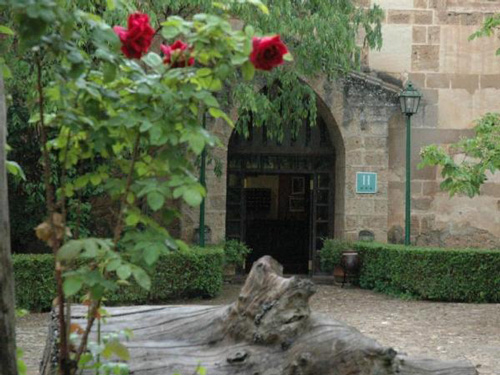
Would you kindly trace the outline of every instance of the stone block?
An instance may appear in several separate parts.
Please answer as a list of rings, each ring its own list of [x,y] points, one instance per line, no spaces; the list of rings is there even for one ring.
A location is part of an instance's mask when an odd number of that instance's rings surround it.
[[[346,214],[353,215],[367,215],[374,214],[374,202],[371,196],[366,195],[362,196],[358,195],[357,199],[350,199],[346,200]]]
[[[438,104],[439,96],[439,90],[433,89],[421,89],[422,97],[421,101],[421,105],[433,105]]]
[[[466,129],[471,127],[475,118],[473,109],[473,97],[468,91],[462,90],[453,90],[440,90],[439,96],[438,123],[438,127],[452,129]]]
[[[354,0],[354,4],[358,7],[362,7],[365,8],[370,7],[371,3],[371,1],[369,0]]]
[[[346,154],[346,159],[345,161],[347,166],[359,166],[364,165],[364,152],[360,150],[356,150],[358,151],[348,151]]]
[[[499,107],[500,99],[500,89],[488,88],[476,91],[473,96],[472,110],[474,121],[480,117],[489,112],[499,112],[500,106]]]
[[[440,8],[440,9],[437,13],[437,22],[438,24],[449,25],[460,25],[460,14],[455,12],[450,12]]]
[[[412,25],[399,25],[391,24],[391,25],[382,25],[382,37],[384,42],[381,49],[379,51],[375,50],[370,51],[369,58],[370,64],[370,68],[375,70],[399,74],[402,72],[411,70],[411,57],[412,35]]]
[[[412,45],[412,70],[417,71],[437,71],[439,68],[439,46],[431,45]]]
[[[387,228],[387,215],[374,215],[372,216],[366,216],[362,217],[361,228],[358,229],[363,230],[369,230],[371,231],[385,229]]]
[[[412,209],[425,211],[429,210],[433,200],[433,198],[425,197],[423,198],[412,198]]]
[[[375,213],[379,215],[383,214],[387,214],[388,210],[388,201],[385,199],[381,200],[375,200],[374,203],[374,209]]]
[[[439,190],[439,185],[437,182],[433,181],[424,181],[422,184],[422,194],[425,196],[434,196]]]
[[[481,25],[483,21],[483,13],[477,12],[470,13],[469,12],[460,14],[460,25],[468,26],[473,25]]]
[[[452,76],[451,77],[451,87],[454,89],[466,89],[469,93],[473,94],[479,87],[479,75],[475,74],[457,74]]]
[[[387,148],[387,138],[385,137],[368,137],[364,138],[364,146],[366,150],[386,150]]]
[[[345,230],[349,230],[350,231],[355,230],[359,228],[361,224],[361,218],[360,216],[352,215],[348,215],[347,217],[346,215],[345,226]]]
[[[422,116],[423,114],[422,123],[423,121],[422,126],[424,128],[435,128],[438,126],[439,116],[439,107],[436,105],[424,105],[426,106],[422,106]]]
[[[387,22],[391,24],[412,24],[423,25],[432,24],[433,20],[433,12],[426,10],[399,10],[389,9],[387,16]]]
[[[423,73],[410,73],[409,76],[409,80],[420,90],[421,90],[425,87],[425,83],[426,75]]]
[[[383,151],[371,152],[369,151],[365,152],[364,161],[364,165],[369,166],[386,166],[388,162],[388,157],[387,152],[388,151],[384,150]]]
[[[428,8],[435,9],[445,9],[446,5],[446,0],[429,0],[428,4]]]
[[[433,230],[435,226],[435,215],[426,215],[421,218],[420,227],[420,231],[421,233],[425,233]]]
[[[411,228],[410,231],[411,235],[418,235],[420,232],[420,219],[418,215],[411,215],[411,221],[410,219],[411,224]]]
[[[486,183],[481,186],[481,195],[487,196],[496,197],[500,198],[500,184],[494,183]]]
[[[389,10],[388,13],[388,23],[401,24],[410,24],[412,19],[411,14],[412,16],[411,11],[397,10]]]
[[[494,54],[498,48],[498,39],[494,38],[480,38],[469,42],[469,37],[473,32],[477,30],[477,26],[442,26],[440,37],[440,72],[444,73],[461,74],[499,74],[500,70],[500,58]]]
[[[413,14],[413,23],[416,24],[423,24],[428,25],[433,23],[433,12],[431,11],[415,11]]]
[[[422,182],[420,181],[411,181],[411,190],[412,200],[414,196],[418,196],[422,194]]]
[[[412,42],[414,43],[425,44],[427,41],[427,28],[424,26],[413,26],[412,31]]]
[[[363,143],[363,138],[359,137],[349,137],[344,139],[344,146],[346,150],[350,150],[350,151],[359,149],[363,149],[364,144]]]
[[[373,0],[372,3],[378,5],[383,9],[412,9],[414,6],[414,0]]]
[[[426,75],[426,87],[429,88],[450,88],[450,84],[451,80],[450,74],[442,73],[429,73],[427,74]]]
[[[423,9],[427,8],[427,0],[414,0],[414,8],[425,8]]]
[[[427,30],[427,34],[428,34],[427,38],[427,42],[430,44],[439,44],[440,42],[440,26],[429,26]]]
[[[480,76],[480,85],[481,89],[489,88],[493,88],[500,89],[500,74],[484,74]]]

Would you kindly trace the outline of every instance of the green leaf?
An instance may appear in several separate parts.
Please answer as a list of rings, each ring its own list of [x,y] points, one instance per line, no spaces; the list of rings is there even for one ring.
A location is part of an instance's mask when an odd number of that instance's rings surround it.
[[[116,271],[117,274],[120,279],[125,280],[129,278],[132,272],[130,265],[124,264],[119,267],[118,268]]]
[[[116,7],[116,0],[106,0],[107,5],[107,9],[110,10],[114,10]]]
[[[97,244],[95,240],[91,238],[83,240],[84,244],[84,248],[86,252],[84,255],[87,257],[96,257],[98,252],[98,248]]]
[[[126,361],[130,360],[130,354],[128,348],[126,347],[121,343],[118,341],[114,340],[107,343],[102,353],[103,357],[107,359],[109,359],[113,354],[115,355],[122,360]]]
[[[68,277],[64,280],[63,287],[64,294],[67,296],[71,296],[76,294],[81,289],[83,284],[83,280],[78,276],[71,276],[73,277]]]
[[[0,34],[13,35],[15,34],[13,30],[3,25],[0,25]]]
[[[153,52],[150,52],[142,58],[142,61],[147,65],[153,68],[160,66],[163,64],[163,61],[161,57],[157,54]]]
[[[7,160],[6,164],[7,170],[12,175],[20,177],[22,180],[26,181],[26,177],[23,170],[20,165],[16,162]]]
[[[103,68],[104,80],[105,83],[111,82],[116,78],[117,68],[116,70],[116,65],[112,63],[106,63]]]
[[[135,226],[139,223],[140,219],[140,217],[137,213],[133,212],[129,212],[131,213],[128,213],[126,218],[125,221],[126,225],[129,226]]]
[[[96,186],[100,184],[102,180],[100,175],[98,174],[94,174],[90,176],[90,181],[92,184],[92,185]]]
[[[0,69],[1,67],[3,77],[7,79],[10,78],[12,78],[12,74],[11,71],[8,66],[2,63],[0,63]]]
[[[285,61],[289,61],[289,62],[293,61],[293,55],[290,53],[288,53],[284,55],[283,58]]]
[[[242,66],[242,72],[243,78],[247,81],[248,81],[252,80],[255,74],[255,68],[253,64],[249,61],[246,61]]]
[[[122,263],[120,259],[113,259],[107,264],[106,269],[108,271],[114,271],[118,269]]]
[[[150,265],[154,264],[157,260],[159,257],[160,253],[159,249],[155,246],[150,246],[146,248],[144,252],[144,258],[147,264]]]
[[[149,290],[151,286],[151,280],[148,274],[142,269],[138,267],[134,267],[133,270],[133,275],[138,284],[143,288],[147,290]]]
[[[57,255],[57,259],[60,260],[67,261],[72,260],[78,257],[83,248],[84,244],[81,240],[71,240],[67,242],[58,250]]]
[[[84,175],[77,178],[74,184],[75,186],[75,188],[80,189],[84,187],[88,184],[89,180],[89,176],[88,175]]]
[[[258,0],[245,0],[249,3],[254,5],[258,7],[260,11],[266,15],[269,15],[269,10],[268,8],[262,1]]]
[[[153,191],[147,194],[147,201],[149,206],[152,210],[157,211],[163,207],[165,201],[165,197],[160,193],[157,191]]]
[[[234,123],[227,115],[227,114],[218,108],[213,108],[212,106],[209,110],[210,115],[215,118],[222,118],[232,127],[234,127]]]
[[[192,189],[188,189],[190,190],[186,190],[183,194],[183,199],[191,206],[196,207],[194,206],[199,206],[201,203],[203,198],[201,194],[198,190]]]

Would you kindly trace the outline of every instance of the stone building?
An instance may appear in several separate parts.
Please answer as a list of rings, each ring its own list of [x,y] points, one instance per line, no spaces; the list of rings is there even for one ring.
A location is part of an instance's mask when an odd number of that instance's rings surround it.
[[[472,199],[461,195],[451,198],[439,189],[440,173],[437,168],[417,169],[420,147],[433,143],[448,144],[472,134],[473,121],[488,112],[500,112],[500,57],[494,55],[500,43],[497,37],[467,40],[487,16],[500,11],[500,0],[359,0],[360,7],[376,3],[385,10],[382,50],[366,52],[363,71],[335,81],[321,79],[307,82],[317,93],[319,119],[317,127],[303,129],[296,140],[288,133],[281,145],[267,141],[263,129],[256,130],[251,139],[242,139],[221,123],[215,123],[216,133],[228,148],[215,151],[225,167],[222,178],[209,172],[206,222],[210,228],[212,243],[227,237],[240,238],[255,247],[255,256],[265,253],[273,255],[285,264],[290,272],[305,272],[318,267],[316,250],[323,237],[358,239],[360,235],[373,236],[376,241],[400,242],[404,234],[405,128],[397,97],[405,80],[410,79],[423,95],[419,111],[412,119],[412,243],[452,247],[500,247],[500,174],[492,175],[482,188],[481,195]],[[198,225],[198,211],[184,209],[181,231],[183,239],[191,240]],[[363,185],[376,175],[357,172],[376,173],[377,184],[375,193],[363,193]]]

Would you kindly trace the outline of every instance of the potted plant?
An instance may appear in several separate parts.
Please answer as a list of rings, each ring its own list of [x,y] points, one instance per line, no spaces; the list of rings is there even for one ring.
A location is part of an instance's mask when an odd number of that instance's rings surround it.
[[[356,273],[359,268],[359,257],[357,251],[352,249],[352,244],[348,241],[337,239],[328,239],[324,241],[323,247],[320,252],[321,269],[326,272],[332,272],[335,279],[335,281],[342,281],[343,286],[347,277]]]
[[[248,254],[250,254],[252,250],[244,243],[237,240],[229,240],[224,243],[225,262],[224,273],[225,279],[229,281],[233,279],[236,273],[236,266],[244,266],[244,263]]]

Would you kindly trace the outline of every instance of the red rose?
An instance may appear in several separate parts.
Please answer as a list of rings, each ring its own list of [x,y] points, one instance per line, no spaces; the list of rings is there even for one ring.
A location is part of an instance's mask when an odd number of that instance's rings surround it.
[[[129,16],[128,21],[128,30],[120,26],[116,26],[113,28],[115,32],[119,37],[122,44],[121,51],[129,58],[141,58],[150,48],[155,31],[151,26],[149,22],[149,16],[141,13],[134,13]]]
[[[190,57],[189,49],[187,44],[177,39],[172,45],[162,45],[161,49],[165,56],[164,59],[164,63],[171,65],[172,68],[184,67],[193,65],[195,61],[193,57]]]
[[[259,69],[268,71],[279,65],[283,64],[284,61],[283,56],[289,52],[285,44],[280,40],[280,35],[276,35],[277,36],[259,38],[254,36],[253,41],[253,49],[250,55],[250,60],[256,69]]]

